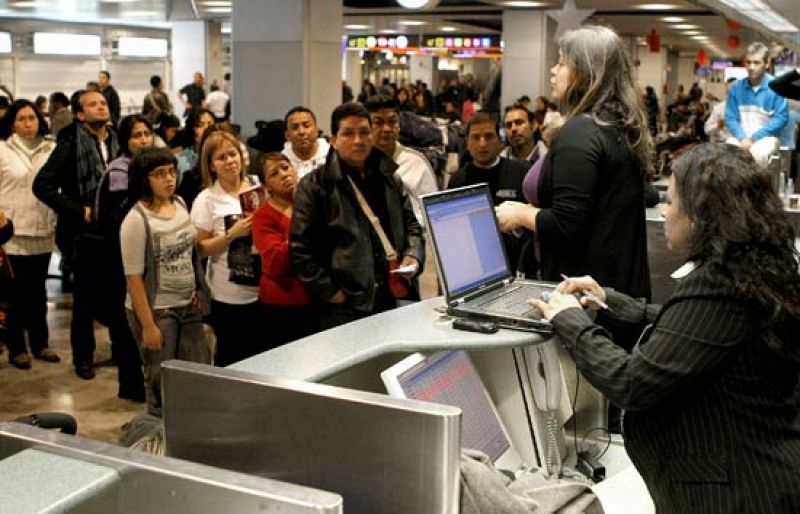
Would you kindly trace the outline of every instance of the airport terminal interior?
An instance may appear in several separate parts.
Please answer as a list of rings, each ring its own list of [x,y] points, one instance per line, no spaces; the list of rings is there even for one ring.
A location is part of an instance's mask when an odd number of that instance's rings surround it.
[[[18,116],[1,126],[0,242],[7,212],[19,237],[28,217],[40,216],[49,226],[46,236],[12,238],[0,255],[0,470],[0,512],[416,512],[429,513],[595,512],[649,514],[665,508],[663,483],[634,466],[625,446],[624,416],[578,368],[541,307],[479,316],[469,310],[485,289],[536,283],[536,298],[550,303],[556,283],[577,279],[561,272],[544,280],[551,267],[569,266],[573,256],[547,263],[544,205],[553,191],[547,154],[557,149],[559,131],[577,116],[557,78],[569,59],[559,41],[584,26],[601,26],[617,34],[652,142],[649,172],[633,186],[647,207],[601,220],[639,230],[639,239],[610,240],[624,252],[639,243],[643,253],[627,264],[632,278],[642,268],[648,287],[623,291],[660,305],[667,303],[688,271],[664,222],[676,204],[672,164],[707,143],[740,143],[774,192],[795,235],[795,261],[800,244],[800,194],[797,145],[800,122],[800,2],[791,0],[291,0],[0,0],[0,107]],[[148,351],[139,300],[155,323],[149,301],[173,299],[172,286],[127,278],[133,304],[122,305],[126,278],[106,261],[115,247],[100,237],[97,261],[79,268],[56,228],[57,216],[30,194],[68,211],[64,173],[80,172],[87,151],[105,178],[75,188],[94,187],[85,217],[100,234],[101,188],[126,196],[143,169],[142,201],[115,221],[114,234],[130,234],[131,216],[141,209],[144,259],[167,260],[178,233],[150,238],[165,218],[138,205],[158,205],[162,179],[170,195],[191,191],[178,207],[198,244],[183,245],[184,283],[202,266],[208,272],[179,308],[196,310],[197,344],[168,356],[156,380]],[[8,261],[18,262],[29,300],[34,253],[52,251],[44,281],[48,338],[10,343],[5,315],[18,300],[10,296]],[[786,118],[774,134],[740,137],[762,110],[730,126],[731,89],[752,80],[754,69],[782,86],[746,88],[753,99],[770,95],[767,119]],[[373,158],[400,168],[385,192],[345,157],[346,140],[369,139]],[[355,270],[349,286],[315,282],[328,272],[308,264],[322,254],[341,260],[371,251],[373,257],[397,255],[386,270],[361,255]],[[280,213],[320,216],[338,192],[324,188],[333,160],[361,197],[327,220],[284,220]],[[29,112],[52,137],[49,162],[23,143],[21,113]],[[125,156],[124,187],[114,180],[111,139],[88,150],[80,134],[127,135],[113,151]],[[800,512],[798,492],[781,509],[761,511],[732,494],[715,512]],[[512,167],[515,184],[475,186],[474,170]],[[10,181],[12,155],[26,155],[28,202]],[[73,297],[94,295],[81,336],[76,336]],[[612,313],[621,306],[611,292],[606,305],[585,286],[574,298]],[[145,163],[137,130],[164,152]],[[283,224],[257,235],[255,225],[264,211]],[[353,311],[316,300],[322,294],[362,304]],[[87,330],[95,332],[95,352],[72,346]],[[352,212],[365,232],[351,236],[340,224]],[[367,308],[347,290],[368,281]],[[363,111],[371,124],[340,138]],[[787,447],[800,452],[800,427],[794,422]],[[46,193],[35,173],[46,169],[56,184]],[[123,243],[116,253],[120,272],[132,265]],[[337,258],[315,244],[350,244]],[[261,250],[280,231],[281,255]],[[221,154],[220,147],[238,155],[235,174]],[[344,104],[362,106],[337,120],[330,116]],[[68,163],[52,164],[61,147],[71,146]],[[106,128],[87,130],[97,112],[105,115]],[[198,299],[209,281],[211,316]],[[692,473],[719,477],[716,461]],[[541,236],[521,219],[532,208]],[[406,205],[391,203],[395,189],[412,200]],[[94,91],[108,109],[83,103]],[[110,340],[122,332],[133,355]],[[203,219],[206,204],[226,216]],[[631,336],[627,351],[651,335]],[[621,263],[613,251],[590,253]],[[77,436],[58,432],[73,421]],[[570,233],[583,246],[589,232]],[[274,301],[280,280],[292,280]],[[225,188],[232,175],[237,193]],[[470,139],[486,124],[488,134]],[[528,195],[531,174],[539,181]]]

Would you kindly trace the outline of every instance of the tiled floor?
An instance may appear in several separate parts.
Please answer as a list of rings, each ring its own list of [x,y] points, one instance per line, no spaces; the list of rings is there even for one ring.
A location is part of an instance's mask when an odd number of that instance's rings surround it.
[[[61,362],[53,364],[34,359],[32,370],[19,370],[8,363],[8,351],[4,348],[0,358],[0,420],[6,421],[32,413],[54,411],[69,413],[78,420],[78,435],[117,444],[122,425],[143,410],[144,405],[116,398],[117,386],[116,366],[98,367],[96,378],[87,382],[75,376],[71,362],[71,351],[69,341],[69,325],[71,317],[71,295],[62,293],[60,280],[51,278],[48,282],[48,322],[50,330],[50,345],[61,358]],[[94,361],[102,362],[110,358],[108,331],[96,324],[97,349]]]

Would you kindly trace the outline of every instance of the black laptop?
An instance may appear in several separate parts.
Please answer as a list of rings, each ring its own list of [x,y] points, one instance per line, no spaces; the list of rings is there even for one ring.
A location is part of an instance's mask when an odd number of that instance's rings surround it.
[[[496,322],[500,327],[537,332],[552,333],[552,326],[537,309],[528,304],[526,300],[554,290],[556,283],[517,279],[509,266],[488,185],[479,184],[425,195],[421,197],[426,224],[433,244],[439,279],[443,287],[449,313],[456,316]]]

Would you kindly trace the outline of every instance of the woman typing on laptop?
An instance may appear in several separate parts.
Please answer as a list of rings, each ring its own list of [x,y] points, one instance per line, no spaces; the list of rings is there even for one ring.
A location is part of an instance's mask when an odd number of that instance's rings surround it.
[[[601,288],[590,276],[563,281],[548,302],[530,300],[552,321],[556,334],[584,376],[609,399],[626,410],[623,422],[626,450],[647,485],[659,513],[773,513],[796,512],[800,503],[800,418],[798,378],[800,374],[800,281],[793,229],[766,175],[761,174],[749,154],[724,143],[693,148],[674,164],[664,211],[667,246],[687,259],[687,263],[672,275],[681,282],[664,307],[646,305],[616,291]],[[648,324],[630,355],[615,344],[607,332],[588,318],[573,293],[587,291],[608,304],[611,315],[635,325]],[[584,297],[581,302],[596,310],[599,306]]]

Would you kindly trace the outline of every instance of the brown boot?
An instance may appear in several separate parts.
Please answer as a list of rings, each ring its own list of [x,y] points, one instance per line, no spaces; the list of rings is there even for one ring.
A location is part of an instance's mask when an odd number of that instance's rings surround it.
[[[17,355],[10,359],[10,363],[15,367],[19,369],[23,369],[27,370],[31,369],[31,365],[32,359],[30,354],[26,353],[22,353]]]

